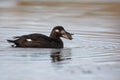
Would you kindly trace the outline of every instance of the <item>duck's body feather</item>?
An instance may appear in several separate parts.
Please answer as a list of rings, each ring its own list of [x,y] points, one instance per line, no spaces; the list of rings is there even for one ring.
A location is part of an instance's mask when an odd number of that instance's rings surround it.
[[[15,40],[16,47],[30,47],[43,48],[62,48],[63,46],[62,40],[61,39],[59,40],[55,40],[45,35],[41,34],[31,34],[27,35],[24,35]]]

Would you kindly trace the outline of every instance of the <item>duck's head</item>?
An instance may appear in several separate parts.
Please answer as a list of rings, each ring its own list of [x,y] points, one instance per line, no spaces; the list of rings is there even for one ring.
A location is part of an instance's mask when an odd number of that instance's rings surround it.
[[[54,27],[50,35],[51,38],[57,39],[61,37],[71,40],[72,40],[72,35],[74,35],[68,32],[61,26],[57,26],[55,27]]]

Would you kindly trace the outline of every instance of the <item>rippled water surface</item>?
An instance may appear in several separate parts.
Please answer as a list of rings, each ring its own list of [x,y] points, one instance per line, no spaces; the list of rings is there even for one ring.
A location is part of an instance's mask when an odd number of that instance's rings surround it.
[[[19,2],[18,4],[11,7],[0,7],[0,80],[56,80],[120,80],[120,25],[120,3],[111,3],[105,2],[107,3],[81,2],[83,3],[77,2]],[[10,39],[14,36],[17,36],[25,34],[36,33],[41,33],[46,35],[50,35],[49,34],[52,28],[57,25],[65,26],[64,27],[67,31],[73,33],[73,40],[71,41],[63,39],[65,47],[64,49],[51,49],[29,48],[12,48],[9,43],[7,43],[6,39]]]

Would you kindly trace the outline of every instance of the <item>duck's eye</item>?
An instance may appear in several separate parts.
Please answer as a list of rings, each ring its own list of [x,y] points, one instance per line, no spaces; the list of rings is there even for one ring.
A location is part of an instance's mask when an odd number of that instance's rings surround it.
[[[59,32],[58,28],[57,30],[56,28],[55,32]]]

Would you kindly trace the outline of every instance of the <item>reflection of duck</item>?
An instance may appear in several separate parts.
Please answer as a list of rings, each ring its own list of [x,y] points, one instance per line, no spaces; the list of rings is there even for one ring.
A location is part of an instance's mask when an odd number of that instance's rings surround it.
[[[63,60],[61,54],[60,56],[60,52],[54,52],[56,53],[52,53],[51,57],[53,62],[60,61],[62,61]]]
[[[71,55],[71,50],[69,49],[62,49],[62,50],[54,52],[52,52],[50,57],[51,57],[53,62],[61,61],[71,59],[70,57]]]
[[[46,48],[63,48],[63,43],[61,39],[59,38],[61,37],[65,37],[63,38],[70,39],[71,41],[72,37],[71,34],[64,30],[65,29],[61,26],[57,26],[55,27],[54,27],[49,37],[45,35],[41,34],[32,34],[20,36],[14,37],[17,39],[15,40],[7,40],[7,41],[15,44],[17,48],[18,47],[31,47]]]

